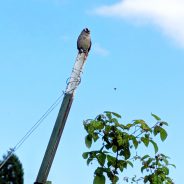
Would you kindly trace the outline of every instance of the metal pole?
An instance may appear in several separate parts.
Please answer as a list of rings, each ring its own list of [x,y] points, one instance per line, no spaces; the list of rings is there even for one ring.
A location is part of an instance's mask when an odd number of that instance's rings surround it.
[[[75,90],[79,84],[80,82],[80,75],[82,71],[82,69],[86,59],[86,54],[84,53],[78,53],[75,64],[73,68],[71,76],[66,89],[62,104],[61,105],[52,133],[45,154],[39,171],[36,180],[34,184],[45,184],[47,180],[48,175],[50,171],[51,166],[54,159],[55,154],[60,141],[65,124],[71,107],[73,100]]]
[[[51,181],[47,181],[46,184],[52,184],[52,182]]]

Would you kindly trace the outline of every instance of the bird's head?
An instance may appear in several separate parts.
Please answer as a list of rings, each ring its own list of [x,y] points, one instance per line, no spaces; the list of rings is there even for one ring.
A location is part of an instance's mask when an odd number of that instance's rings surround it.
[[[90,34],[90,30],[88,28],[84,28],[83,31],[88,34]]]

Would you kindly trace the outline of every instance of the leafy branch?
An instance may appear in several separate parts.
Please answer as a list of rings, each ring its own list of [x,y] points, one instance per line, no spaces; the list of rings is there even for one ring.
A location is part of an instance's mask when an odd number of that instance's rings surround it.
[[[150,173],[136,180],[134,176],[131,182],[138,182],[142,180],[146,183],[154,184],[155,182],[158,184],[172,184],[172,180],[168,177],[169,173],[169,169],[168,166],[170,165],[175,166],[168,163],[168,157],[163,154],[157,154],[158,150],[158,146],[154,139],[158,135],[160,135],[160,139],[164,142],[167,137],[167,132],[163,127],[168,125],[166,122],[162,121],[159,117],[154,114],[151,114],[156,121],[155,125],[150,128],[145,121],[141,119],[132,121],[132,123],[125,124],[123,123],[119,123],[120,115],[114,112],[105,111],[104,113],[99,115],[94,119],[90,119],[86,120],[83,124],[87,134],[85,138],[85,143],[87,148],[91,148],[92,144],[98,141],[101,141],[101,146],[98,150],[86,152],[83,153],[83,158],[87,160],[87,166],[95,160],[99,165],[93,174],[95,174],[93,184],[105,184],[106,176],[108,177],[112,184],[116,184],[119,179],[118,174],[126,169],[130,166],[133,167],[132,159],[142,161],[141,173],[145,170]],[[134,151],[131,149],[137,150],[140,144],[142,144],[146,147],[148,147],[150,143],[154,146],[155,156],[153,159],[150,155],[138,156],[133,156]],[[124,180],[128,182],[130,180],[127,178]]]

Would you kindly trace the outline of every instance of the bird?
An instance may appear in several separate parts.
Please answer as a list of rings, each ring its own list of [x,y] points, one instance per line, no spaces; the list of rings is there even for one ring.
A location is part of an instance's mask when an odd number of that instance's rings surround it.
[[[89,52],[91,48],[92,42],[91,43],[90,30],[88,28],[84,28],[80,34],[77,41],[77,48],[80,54],[82,53],[86,53],[85,54],[87,58]]]

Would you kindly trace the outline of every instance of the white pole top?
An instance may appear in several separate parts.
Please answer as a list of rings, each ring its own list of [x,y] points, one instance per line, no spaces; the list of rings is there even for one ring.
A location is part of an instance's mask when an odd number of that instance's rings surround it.
[[[74,93],[75,90],[78,86],[81,80],[81,77],[80,77],[83,67],[84,64],[86,59],[86,54],[84,53],[78,53],[76,60],[76,61],[72,70],[71,77],[70,75],[69,81],[67,85],[65,93],[67,94],[71,94]]]

